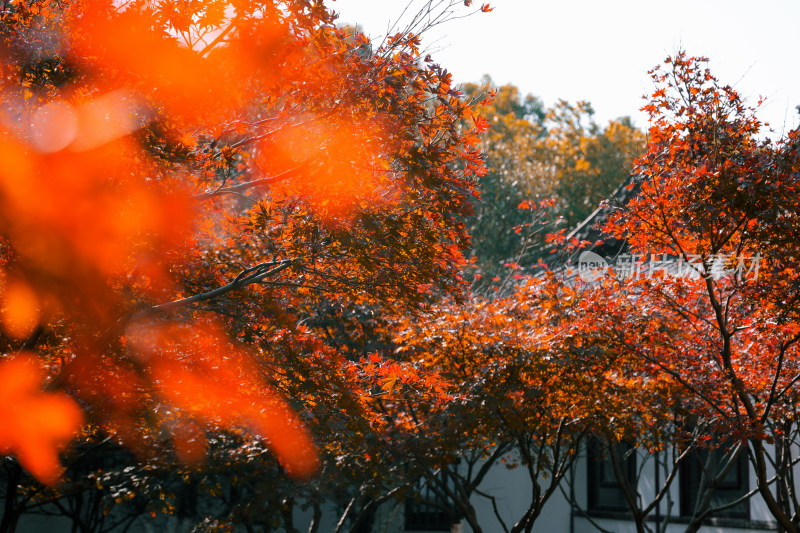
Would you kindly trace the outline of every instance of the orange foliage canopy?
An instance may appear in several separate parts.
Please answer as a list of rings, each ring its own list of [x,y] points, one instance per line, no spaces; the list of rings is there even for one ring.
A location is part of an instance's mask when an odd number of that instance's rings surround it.
[[[530,276],[515,275],[512,287],[501,286],[492,298],[473,297],[464,305],[442,304],[429,319],[413,317],[399,321],[398,354],[440,373],[451,400],[421,407],[416,403],[404,408],[418,420],[427,416],[425,431],[437,436],[437,445],[448,435],[461,450],[478,450],[493,460],[501,443],[510,442],[531,476],[534,497],[528,512],[509,531],[529,529],[549,494],[545,480],[558,479],[580,448],[575,442],[591,434],[610,444],[631,443],[640,450],[663,451],[656,462],[671,472],[643,503],[636,490],[623,489],[638,530],[668,492],[689,449],[715,447],[729,469],[739,452],[748,456],[760,496],[785,531],[798,531],[798,507],[782,503],[798,500],[792,473],[797,464],[798,404],[800,397],[800,279],[798,265],[800,234],[800,130],[794,129],[775,142],[762,139],[763,125],[733,88],[720,84],[707,68],[707,60],[679,53],[650,73],[656,88],[643,109],[652,117],[647,145],[624,192],[617,192],[607,205],[574,233],[607,237],[605,242],[581,242],[558,235],[548,237],[553,244],[568,244],[565,256],[583,265],[568,264]],[[697,524],[715,510],[709,499],[696,505]],[[707,461],[704,476],[714,479],[716,466]],[[591,246],[599,255],[581,257],[582,247]],[[616,467],[621,487],[625,487],[624,468]],[[459,480],[457,468],[447,478]],[[459,427],[447,434],[455,419]],[[523,269],[511,263],[512,273]],[[529,201],[518,208],[531,209]]]
[[[461,220],[474,190],[474,177],[485,172],[476,145],[473,110],[452,87],[450,75],[433,62],[420,60],[418,35],[396,35],[378,50],[363,36],[335,28],[333,15],[317,0],[253,0],[178,2],[78,0],[62,3],[22,0],[2,13],[0,137],[0,284],[2,427],[0,449],[13,454],[41,481],[54,483],[59,473],[57,454],[86,417],[137,450],[154,424],[170,430],[176,456],[195,461],[205,453],[204,431],[245,429],[267,442],[290,475],[306,478],[317,469],[318,458],[302,412],[293,411],[277,390],[289,390],[290,373],[275,373],[269,345],[288,335],[308,336],[296,327],[304,308],[324,291],[333,302],[378,300],[413,308],[427,300],[420,287],[459,288],[456,263],[468,241]],[[333,361],[335,357],[317,341],[298,343]],[[42,375],[32,353],[48,370]]]

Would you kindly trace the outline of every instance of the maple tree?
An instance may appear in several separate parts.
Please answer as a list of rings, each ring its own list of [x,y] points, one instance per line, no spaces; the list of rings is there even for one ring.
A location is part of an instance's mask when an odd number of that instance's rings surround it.
[[[688,475],[685,465],[701,456],[706,457],[702,464],[704,479],[690,508],[686,517],[686,531],[697,531],[709,516],[728,510],[746,501],[755,491],[733,501],[718,496],[717,487],[736,464],[744,447],[727,442],[715,432],[718,422],[713,414],[697,409],[697,399],[686,393],[682,385],[662,370],[653,356],[663,350],[670,350],[692,336],[692,331],[680,327],[680,323],[667,321],[651,314],[652,308],[639,309],[638,294],[616,279],[605,279],[597,284],[582,284],[581,280],[560,272],[548,276],[557,288],[567,281],[571,301],[564,303],[561,296],[548,305],[551,323],[558,320],[566,327],[556,328],[549,324],[544,330],[557,341],[558,348],[584,360],[593,377],[592,388],[576,388],[571,391],[579,408],[572,410],[573,416],[582,417],[590,428],[591,437],[585,449],[587,461],[604,461],[637,532],[651,532],[648,522],[653,519],[668,519],[675,511],[670,500],[670,491],[678,477]],[[586,487],[572,478],[567,480],[574,485],[572,492],[564,494],[574,508],[601,531],[605,531],[575,496],[575,487]],[[658,470],[656,477],[643,473]],[[666,515],[658,515],[666,505]],[[713,458],[707,451],[714,450]]]
[[[363,412],[362,389],[349,363],[309,321],[326,305],[420,308],[438,291],[456,293],[460,288],[459,264],[468,243],[463,219],[483,168],[476,135],[483,125],[452,84],[451,74],[420,53],[420,24],[375,48],[363,34],[335,27],[335,15],[317,0],[173,3],[82,1],[56,3],[34,0],[13,3],[2,13],[2,134],[0,138],[0,236],[3,420],[0,447],[43,483],[54,484],[61,473],[58,455],[86,421],[143,457],[166,453],[191,465],[205,456],[215,432],[232,432],[240,447],[249,446],[248,434],[271,450],[279,462],[270,468],[301,480],[316,472],[325,456],[325,423]],[[441,2],[446,14],[459,2]]]
[[[508,298],[486,301],[479,297],[463,306],[440,307],[432,318],[424,323],[407,324],[401,329],[404,348],[412,358],[422,358],[442,375],[453,398],[429,418],[426,427],[457,440],[456,451],[461,450],[446,468],[444,478],[428,475],[430,483],[441,479],[437,486],[453,502],[475,532],[502,527],[504,531],[530,531],[547,500],[554,493],[577,456],[577,450],[585,429],[579,416],[570,412],[569,403],[573,398],[563,389],[559,374],[572,372],[590,379],[590,375],[570,366],[579,364],[551,351],[546,337],[538,337],[543,328],[537,326],[548,314],[532,293],[523,290]],[[495,518],[479,517],[475,510],[475,499],[488,498],[496,508],[494,497],[482,490],[481,484],[491,468],[504,468],[500,462],[525,470],[531,485],[530,501],[513,523],[507,525],[499,513]],[[467,468],[458,459],[459,455],[466,458]]]
[[[656,279],[643,284],[637,290],[642,307],[648,307],[651,314],[692,329],[692,336],[675,338],[671,349],[659,349],[646,357],[693,395],[697,412],[716,422],[708,431],[748,444],[748,454],[758,481],[759,493],[776,519],[788,531],[797,531],[799,515],[786,498],[781,505],[772,491],[793,493],[788,472],[792,461],[787,440],[794,440],[797,323],[792,311],[780,304],[793,297],[791,288],[796,282],[790,248],[775,254],[774,244],[785,240],[792,231],[785,223],[797,201],[797,131],[793,131],[775,143],[759,139],[762,125],[733,89],[719,84],[702,61],[681,53],[667,60],[668,71],[654,70],[652,75],[658,87],[646,109],[653,119],[647,151],[635,168],[644,177],[639,193],[607,226],[618,237],[625,232],[633,253],[667,254],[691,265],[689,279]],[[775,441],[778,456],[771,457],[766,443]],[[749,257],[751,270],[734,269]],[[777,478],[768,474],[767,463],[776,465]]]
[[[643,400],[652,387],[621,387],[605,374],[619,363],[600,341],[591,342],[587,333],[580,330],[577,309],[583,304],[579,294],[551,272],[544,278],[525,278],[514,282],[514,287],[488,297],[476,294],[463,303],[444,302],[423,320],[406,318],[397,325],[398,358],[420,362],[426,370],[435,373],[448,395],[435,404],[418,402],[402,407],[422,429],[418,430],[453,455],[430,466],[425,480],[445,501],[449,501],[474,531],[501,529],[508,532],[530,532],[551,497],[556,494],[580,454],[585,436],[601,427],[609,427],[608,412],[626,405],[641,406],[630,413],[630,418],[649,413]],[[496,496],[482,488],[482,483],[493,469],[521,469],[530,485],[530,497],[514,516],[499,512]],[[486,498],[494,509],[494,516],[478,515],[475,503]]]
[[[746,453],[757,479],[757,490],[781,528],[797,532],[799,514],[791,470],[795,463],[797,382],[796,255],[794,214],[798,199],[797,130],[772,143],[762,136],[764,126],[732,87],[721,85],[705,66],[706,60],[679,53],[651,73],[656,87],[645,108],[652,118],[646,151],[635,163],[635,178],[628,187],[631,199],[611,207],[602,232],[625,247],[608,246],[622,258],[591,284],[572,278],[594,309],[583,316],[582,331],[613,342],[612,349],[631,364],[629,371],[613,377],[645,386],[663,382],[678,390],[681,408],[674,416],[678,429],[701,428],[696,445],[677,439],[664,443],[673,449],[717,447],[723,458],[707,476],[711,491],[740,452]],[[700,497],[687,530],[694,531],[715,508],[709,497]]]

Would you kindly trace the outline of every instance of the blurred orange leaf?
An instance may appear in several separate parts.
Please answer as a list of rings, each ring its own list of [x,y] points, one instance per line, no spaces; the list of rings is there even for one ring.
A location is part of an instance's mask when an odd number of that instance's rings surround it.
[[[21,355],[0,363],[0,405],[2,409],[2,422],[0,426],[0,453],[15,453],[23,467],[40,481],[47,484],[53,484],[57,481],[61,471],[58,454],[60,449],[71,440],[82,424],[83,417],[80,409],[73,399],[62,393],[43,393],[40,388],[43,380],[43,373],[35,357],[27,355]]]
[[[226,335],[214,325],[196,323],[192,325],[150,325],[133,329],[130,336],[133,347],[150,367],[153,379],[162,398],[208,427],[220,426],[245,428],[266,441],[291,476],[298,478],[307,478],[317,471],[318,458],[310,436],[294,412],[259,377],[259,371],[249,354],[228,341]],[[180,431],[176,442],[182,455],[196,459],[200,453],[197,442],[191,441]]]
[[[40,316],[40,306],[37,296],[28,284],[20,281],[13,281],[5,287],[0,310],[0,321],[6,333],[15,339],[22,339],[28,336],[38,323]]]

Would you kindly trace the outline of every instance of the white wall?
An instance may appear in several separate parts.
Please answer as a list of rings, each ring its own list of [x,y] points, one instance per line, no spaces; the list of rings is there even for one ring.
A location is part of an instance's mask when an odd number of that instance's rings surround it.
[[[513,523],[514,517],[519,518],[529,504],[532,491],[530,480],[522,467],[510,470],[499,463],[487,476],[479,490],[496,496],[498,509],[509,526]],[[559,490],[547,502],[542,513],[534,525],[533,533],[590,533],[598,531],[588,520],[577,514],[573,517],[569,504]],[[655,485],[655,461],[640,450],[637,454],[637,470],[647,458],[638,487],[643,501],[651,502],[657,489]],[[502,531],[488,499],[477,496],[472,500],[477,512],[480,524],[485,533],[492,533]],[[578,461],[572,474],[574,478],[574,493],[576,500],[584,510],[587,505],[587,471],[585,458],[581,457]],[[757,494],[749,500],[751,522],[774,523],[763,499]],[[601,527],[616,533],[636,533],[632,521],[593,518]],[[748,529],[741,527],[702,526],[700,533],[761,533],[775,529]],[[680,481],[679,476],[673,481],[669,494],[672,504],[672,517],[679,514],[679,493]],[[667,525],[665,533],[682,533],[685,529],[685,523],[673,522]],[[748,467],[750,489],[757,487],[753,469]],[[660,504],[660,517],[667,515],[668,501],[666,497]],[[472,533],[472,529],[466,522],[462,522],[463,533]],[[562,482],[564,492],[570,491],[568,483]],[[662,484],[666,474],[662,471],[659,478]]]

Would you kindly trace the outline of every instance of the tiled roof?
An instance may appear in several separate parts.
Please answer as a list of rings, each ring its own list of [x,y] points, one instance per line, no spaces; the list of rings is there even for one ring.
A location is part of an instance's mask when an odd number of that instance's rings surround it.
[[[607,221],[610,214],[617,210],[622,209],[638,190],[638,185],[635,176],[631,176],[616,189],[607,200],[603,201],[599,207],[592,213],[571,232],[567,235],[567,240],[576,239],[580,241],[587,241],[592,243],[603,242],[585,248],[605,257],[615,256],[623,251],[626,245],[625,241],[611,237],[602,231],[602,227]]]

